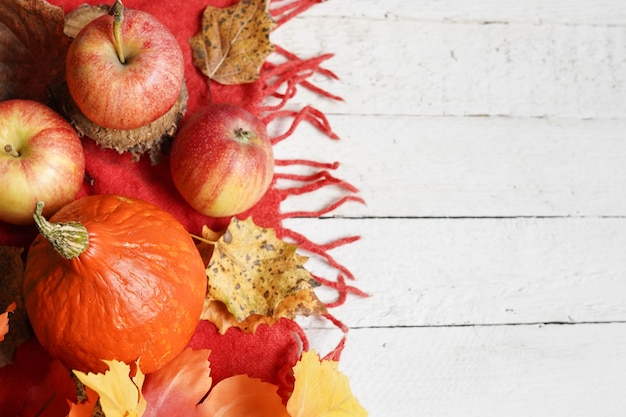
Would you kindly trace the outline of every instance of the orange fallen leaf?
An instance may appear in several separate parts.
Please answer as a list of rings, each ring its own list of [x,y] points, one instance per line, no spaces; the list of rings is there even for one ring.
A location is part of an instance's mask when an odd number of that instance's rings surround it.
[[[193,416],[196,412],[196,406],[211,388],[212,380],[210,376],[210,363],[208,359],[210,350],[206,349],[194,350],[187,348],[173,360],[157,371],[146,376],[142,391],[147,403],[146,411],[143,417],[174,416]]]
[[[259,78],[260,69],[267,56],[273,52],[274,48],[269,39],[270,32],[276,26],[269,13],[269,0],[241,0],[237,3],[227,8],[218,8],[209,6],[204,10],[200,31],[188,40],[192,49],[194,65],[200,69],[209,78],[219,83],[227,85],[247,83],[253,82]]]
[[[198,406],[198,416],[205,417],[219,416],[224,417],[289,417],[280,397],[277,393],[278,386],[244,375],[237,375],[222,380],[212,389],[204,402]]]
[[[287,409],[291,417],[364,417],[368,415],[367,411],[363,408],[351,391],[348,378],[338,370],[338,362],[329,360],[320,360],[315,351],[304,351],[301,359],[294,367],[295,384],[293,392],[287,403]]]
[[[293,316],[299,312],[319,312],[325,308],[313,292],[313,288],[319,285],[308,271],[304,267],[307,258],[296,253],[297,246],[280,240],[272,228],[262,228],[254,224],[251,218],[244,220],[233,218],[226,231],[214,245],[214,251],[206,270],[208,278],[207,301],[221,301],[238,322],[242,322],[251,316],[257,315],[277,318]]]
[[[85,387],[86,397],[82,402],[78,403],[70,403],[70,409],[68,417],[92,417],[94,413],[95,406],[98,399],[98,394],[93,390],[91,388]]]

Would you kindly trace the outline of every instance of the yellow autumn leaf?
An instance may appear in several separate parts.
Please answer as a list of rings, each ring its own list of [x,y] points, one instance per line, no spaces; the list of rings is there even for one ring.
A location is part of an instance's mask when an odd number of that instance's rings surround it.
[[[194,65],[211,79],[222,84],[229,85],[253,82],[259,78],[260,69],[267,56],[273,52],[274,48],[269,39],[270,32],[276,26],[269,13],[269,0],[240,0],[235,4],[226,8],[220,8],[209,6],[204,9],[200,31],[189,39],[192,52]]]
[[[73,372],[82,383],[93,390],[97,392],[102,410],[107,417],[142,417],[146,407],[146,402],[141,392],[144,380],[144,375],[137,366],[135,377],[130,377],[130,366],[126,363],[114,360],[112,361],[104,360],[109,368],[104,374],[85,373],[74,370]]]
[[[208,290],[207,301],[221,301],[238,322],[242,322],[251,316],[256,315],[272,317],[276,312],[282,317],[288,317],[288,311],[321,311],[320,302],[314,294],[313,288],[319,285],[308,271],[303,267],[308,258],[296,253],[297,246],[280,240],[272,228],[262,228],[254,224],[251,218],[244,220],[233,218],[226,231],[215,244],[211,259],[206,269],[208,280]],[[302,291],[310,291],[309,295],[298,294]]]
[[[293,392],[287,403],[287,411],[291,417],[364,417],[368,415],[367,411],[363,408],[351,391],[348,378],[338,368],[338,362],[329,360],[320,360],[315,351],[304,351],[300,360],[294,367],[295,384]]]

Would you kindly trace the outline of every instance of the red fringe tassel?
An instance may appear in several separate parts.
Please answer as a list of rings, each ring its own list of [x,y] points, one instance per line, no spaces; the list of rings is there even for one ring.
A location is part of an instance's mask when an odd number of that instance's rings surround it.
[[[323,112],[311,106],[305,106],[298,110],[285,109],[286,104],[297,94],[299,88],[304,88],[320,96],[333,100],[343,100],[342,98],[313,84],[310,79],[313,75],[317,74],[333,79],[338,79],[336,74],[321,66],[334,55],[326,54],[304,59],[275,44],[275,53],[280,59],[281,63],[265,62],[260,78],[263,84],[262,93],[266,103],[257,110],[267,125],[280,119],[292,119],[286,131],[272,138],[272,143],[276,144],[290,137],[302,122],[307,122],[333,141],[339,139]],[[319,217],[330,213],[348,202],[366,203],[357,195],[358,189],[349,183],[332,175],[330,171],[335,170],[339,167],[339,162],[325,162],[303,159],[277,160],[275,165],[286,167],[306,166],[315,170],[313,174],[305,175],[290,173],[275,173],[274,186],[277,180],[288,180],[302,183],[302,185],[283,189],[276,189],[281,202],[290,196],[314,192],[329,186],[339,187],[348,194],[319,210],[280,213],[281,227],[276,230],[278,237],[293,240],[300,249],[320,257],[338,272],[336,280],[318,276],[314,277],[324,286],[337,291],[338,295],[335,301],[327,303],[328,308],[340,306],[345,302],[349,294],[364,297],[369,296],[355,287],[346,284],[346,278],[353,280],[354,276],[348,268],[334,259],[329,253],[334,248],[357,241],[361,236],[352,236],[341,238],[325,244],[315,243],[296,231],[282,227],[282,220],[299,217]],[[278,27],[324,0],[272,0],[270,12]],[[343,332],[344,336],[336,347],[324,358],[338,361],[345,344],[348,327],[329,313],[323,316]],[[306,341],[306,336],[301,333],[301,339]]]

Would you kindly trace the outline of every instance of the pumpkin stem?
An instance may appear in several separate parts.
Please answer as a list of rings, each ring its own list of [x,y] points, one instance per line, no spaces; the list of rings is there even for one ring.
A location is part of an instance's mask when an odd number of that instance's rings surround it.
[[[77,257],[87,249],[89,242],[88,230],[81,224],[77,222],[63,223],[52,223],[46,220],[43,216],[43,212],[44,202],[40,201],[36,205],[33,217],[36,225],[41,234],[46,238],[57,252],[67,260]]]

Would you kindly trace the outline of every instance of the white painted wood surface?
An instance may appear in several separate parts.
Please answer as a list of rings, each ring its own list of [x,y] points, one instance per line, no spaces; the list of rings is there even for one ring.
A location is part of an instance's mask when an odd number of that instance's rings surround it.
[[[297,129],[294,137],[276,146],[278,158],[298,155],[342,164],[334,174],[356,185],[367,204],[349,203],[322,219],[292,219],[287,225],[321,243],[356,234],[362,237],[358,242],[332,250],[332,255],[356,274],[352,284],[372,295],[368,298],[350,297],[345,305],[331,311],[351,328],[339,367],[350,377],[353,390],[372,416],[626,416],[626,160],[626,1],[416,0],[328,0],[275,31],[273,41],[305,58],[332,51],[336,56],[325,65],[340,77],[338,81],[315,75],[315,83],[346,99],[337,103],[301,90],[292,105],[312,104],[325,112],[341,141],[328,141],[304,123]],[[303,320],[314,346],[323,351],[334,347],[341,335],[325,321]],[[282,207],[287,211],[320,207],[344,194],[338,189],[288,199]],[[313,257],[310,267],[321,274],[334,272]],[[330,300],[335,294],[322,292]]]

